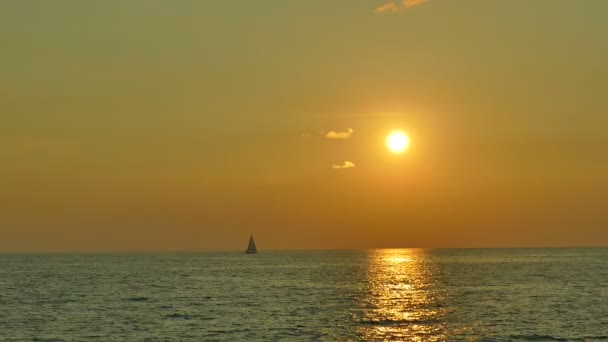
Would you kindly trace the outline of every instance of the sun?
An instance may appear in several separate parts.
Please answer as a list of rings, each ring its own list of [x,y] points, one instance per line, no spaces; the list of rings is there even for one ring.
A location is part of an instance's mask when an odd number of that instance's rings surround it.
[[[387,136],[386,141],[386,145],[389,150],[393,153],[397,154],[405,152],[409,146],[409,138],[404,132],[400,131],[393,131]]]

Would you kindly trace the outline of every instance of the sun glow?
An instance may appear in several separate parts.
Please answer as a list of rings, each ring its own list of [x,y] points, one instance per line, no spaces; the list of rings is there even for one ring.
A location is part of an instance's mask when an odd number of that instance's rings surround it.
[[[409,145],[409,138],[406,134],[401,131],[393,131],[387,136],[386,141],[386,145],[389,150],[393,153],[403,153],[408,149]]]

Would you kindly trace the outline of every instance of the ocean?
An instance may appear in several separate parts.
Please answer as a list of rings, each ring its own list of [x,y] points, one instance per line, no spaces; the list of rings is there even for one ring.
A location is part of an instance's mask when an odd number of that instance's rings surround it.
[[[425,341],[476,340],[493,341],[566,340],[592,341],[608,339],[608,249],[396,249],[353,251],[263,251],[252,256],[239,252],[213,252],[184,254],[82,254],[0,255],[0,341],[366,341]]]

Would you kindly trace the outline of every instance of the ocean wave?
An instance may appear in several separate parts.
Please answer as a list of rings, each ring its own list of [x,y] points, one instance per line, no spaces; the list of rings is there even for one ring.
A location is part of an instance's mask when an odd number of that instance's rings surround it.
[[[548,335],[532,334],[534,335],[512,335],[508,337],[511,339],[527,341],[573,341],[573,339]],[[581,340],[582,342],[582,339],[574,339],[575,341],[577,340]]]
[[[190,315],[177,313],[173,313],[164,316],[165,318],[178,319],[183,319],[188,320],[192,319],[192,316]]]
[[[408,324],[434,324],[439,322],[435,319],[405,319],[399,320],[385,319],[381,319],[377,320],[371,319],[373,320],[360,320],[356,323],[363,325],[386,326],[392,326]]]

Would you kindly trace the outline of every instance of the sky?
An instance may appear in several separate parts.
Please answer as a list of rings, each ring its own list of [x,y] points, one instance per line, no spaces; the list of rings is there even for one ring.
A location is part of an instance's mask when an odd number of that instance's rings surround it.
[[[532,1],[432,0],[186,1],[137,0],[75,1],[0,1],[0,252],[94,252],[242,250],[252,233],[260,250],[286,249],[604,246],[608,245],[608,20],[608,1],[536,0]],[[411,138],[407,152],[393,155],[383,143],[392,130],[402,130]]]

